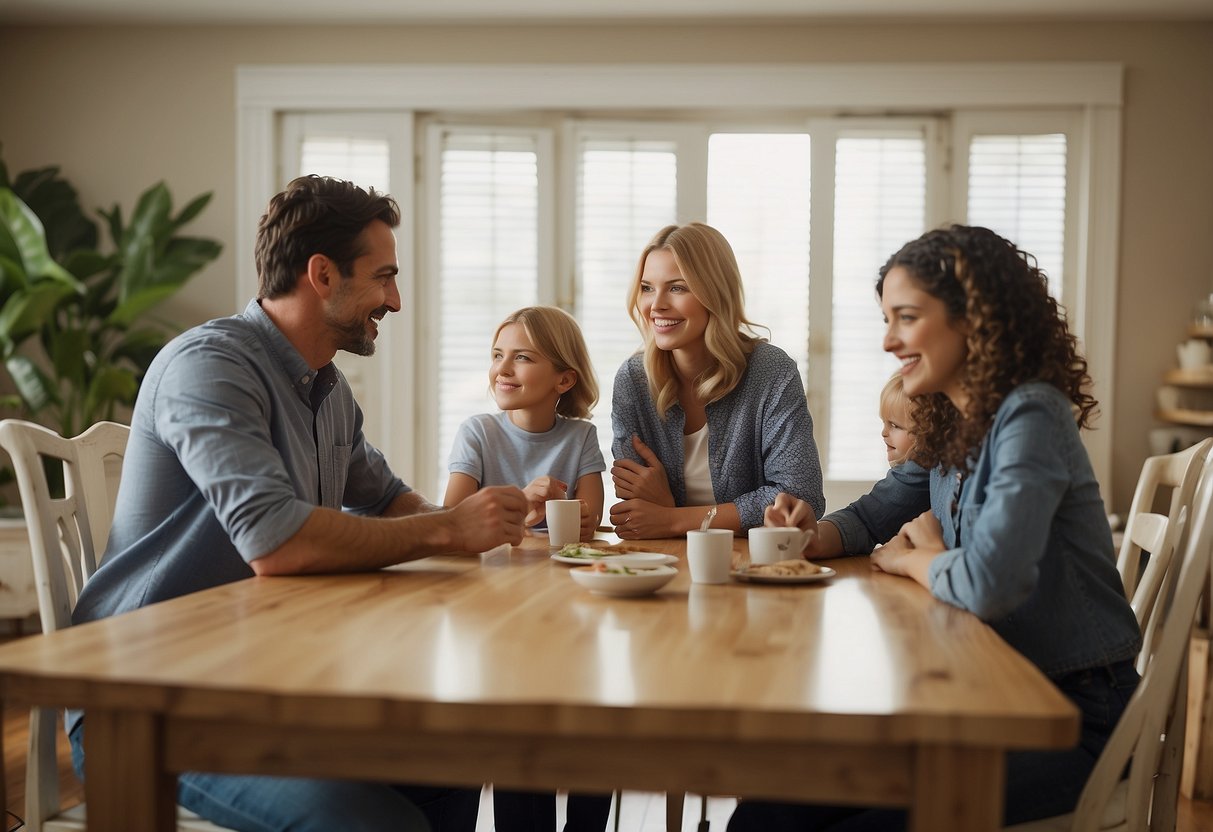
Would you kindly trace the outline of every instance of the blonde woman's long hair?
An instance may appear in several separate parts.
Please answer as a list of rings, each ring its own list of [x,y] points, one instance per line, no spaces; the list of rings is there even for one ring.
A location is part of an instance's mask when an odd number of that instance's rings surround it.
[[[744,294],[739,268],[732,248],[720,232],[704,223],[666,226],[657,233],[641,254],[627,304],[629,313],[644,338],[644,364],[651,396],[663,420],[677,400],[678,381],[672,354],[657,347],[648,321],[644,319],[639,306],[640,289],[646,260],[653,251],[665,250],[671,253],[692,294],[710,312],[704,338],[712,363],[693,382],[696,395],[705,405],[717,401],[735,389],[745,372],[748,358],[759,338],[756,332],[757,325],[747,319],[744,310]]]
[[[598,384],[583,335],[575,318],[564,310],[550,306],[533,306],[520,309],[507,316],[498,327],[492,339],[494,345],[503,327],[516,322],[522,326],[537,351],[554,364],[558,372],[573,371],[576,377],[575,384],[561,395],[557,403],[556,412],[568,418],[589,419],[599,396]]]

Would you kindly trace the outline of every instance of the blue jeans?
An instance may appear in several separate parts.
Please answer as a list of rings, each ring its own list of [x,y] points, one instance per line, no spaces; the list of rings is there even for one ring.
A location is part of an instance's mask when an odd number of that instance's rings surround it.
[[[228,775],[188,772],[178,777],[178,804],[216,824],[240,832],[334,832],[474,832],[479,804],[479,790],[384,784],[368,782],[260,776]],[[84,780],[83,720],[69,734],[74,770]]]
[[[501,790],[493,789],[495,832],[553,832],[556,821],[556,796],[551,792],[532,792]],[[566,809],[566,822],[563,832],[604,832],[611,808],[611,795],[569,794]]]
[[[1091,772],[1137,685],[1139,677],[1132,661],[1124,661],[1110,667],[1079,671],[1053,680],[1057,686],[1081,711],[1082,723],[1079,744],[1073,749],[1045,752],[1013,752],[1007,754],[1004,824],[1011,825],[1068,813],[1074,809]],[[906,828],[908,814],[903,810],[810,805],[743,800],[729,821],[728,832],[816,832],[823,829],[832,832],[898,832]]]

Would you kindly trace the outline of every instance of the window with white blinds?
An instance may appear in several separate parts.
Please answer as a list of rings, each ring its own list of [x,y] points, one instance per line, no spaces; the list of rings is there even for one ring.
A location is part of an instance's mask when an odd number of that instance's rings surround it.
[[[433,498],[439,501],[445,490],[448,458],[459,423],[473,414],[496,410],[487,388],[492,336],[502,319],[512,311],[538,302],[540,200],[537,143],[531,135],[460,132],[442,132],[439,153],[438,271],[433,277],[431,297],[437,296],[437,387],[421,398],[437,401],[437,446],[432,448],[439,485]]]
[[[659,229],[675,222],[677,194],[677,154],[674,142],[582,135],[577,140],[576,176],[575,315],[580,323],[599,379],[600,399],[593,416],[605,460],[611,460],[611,414],[613,381],[618,368],[641,344],[641,336],[627,312],[626,301],[642,249]]]
[[[1067,170],[1067,136],[1063,133],[1040,135],[975,135],[969,142],[967,211],[969,223],[990,228],[1036,256],[1039,265],[1047,274],[1052,294],[1061,299],[1064,282]]]
[[[796,360],[803,380],[808,376],[809,259],[811,174],[810,135],[803,133],[716,133],[709,137],[707,176],[707,222],[722,232],[734,250],[742,274],[748,319],[769,329],[770,339]]]
[[[382,193],[389,191],[390,161],[390,150],[388,140],[381,138],[365,138],[342,136],[304,135],[302,142],[298,175],[313,174],[337,177],[353,182],[364,188],[373,188]]]
[[[881,350],[884,327],[873,287],[881,264],[901,245],[947,217],[989,226],[1037,256],[1061,299],[1065,273],[1076,273],[1069,191],[1075,184],[1072,124],[1056,113],[955,113],[950,121],[916,118],[805,120],[797,114],[761,130],[701,120],[692,114],[659,122],[567,120],[561,143],[553,141],[551,116],[532,123],[517,113],[507,127],[449,123],[437,116],[420,116],[421,203],[401,207],[418,221],[416,305],[396,322],[396,355],[371,359],[337,357],[368,412],[367,435],[391,440],[408,403],[418,408],[416,436],[400,437],[395,466],[428,497],[441,499],[454,432],[464,418],[494,409],[487,380],[491,335],[503,316],[533,303],[563,304],[578,318],[589,345],[602,394],[594,419],[608,463],[611,455],[611,391],[616,370],[642,341],[624,306],[640,251],[658,229],[673,222],[704,219],[721,230],[736,251],[745,286],[747,314],[797,361],[811,394],[831,509],[888,470],[877,418],[879,391],[897,364]],[[283,182],[300,173],[331,174],[383,190],[409,188],[413,122],[393,134],[386,114],[308,116],[283,121]],[[386,396],[403,375],[392,361],[406,362],[417,388],[398,400]],[[949,141],[955,147],[955,175],[940,163]],[[557,253],[570,271],[554,274]],[[810,252],[823,272],[810,274]],[[816,364],[809,365],[811,335]]]
[[[870,480],[880,477],[888,469],[878,413],[879,392],[898,363],[881,349],[885,328],[874,289],[879,267],[904,243],[922,233],[925,222],[926,169],[925,144],[922,135],[842,136],[836,143],[831,352],[827,478],[839,480]]]

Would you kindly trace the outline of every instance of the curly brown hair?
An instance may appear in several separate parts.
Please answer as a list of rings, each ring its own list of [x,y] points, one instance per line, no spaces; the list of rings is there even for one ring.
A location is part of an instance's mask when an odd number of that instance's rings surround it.
[[[928,232],[893,254],[881,269],[875,291],[882,296],[884,281],[891,268],[900,267],[909,272],[919,288],[944,302],[951,322],[966,321],[966,357],[961,369],[961,385],[969,400],[962,414],[942,392],[914,396],[911,415],[917,435],[916,459],[926,467],[938,465],[967,472],[1005,397],[1018,386],[1035,379],[1054,385],[1071,400],[1077,425],[1086,429],[1097,414],[1097,401],[1088,393],[1091,383],[1086,360],[1078,351],[1077,338],[1068,331],[1065,312],[1048,292],[1046,276],[1032,256],[987,228],[956,225]]]

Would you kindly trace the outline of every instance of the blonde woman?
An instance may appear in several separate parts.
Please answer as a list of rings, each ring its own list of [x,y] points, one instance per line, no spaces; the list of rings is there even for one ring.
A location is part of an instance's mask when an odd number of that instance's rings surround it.
[[[806,501],[820,517],[824,510],[821,470],[803,387],[795,362],[783,351],[756,336],[754,324],[745,317],[741,277],[733,251],[721,232],[701,222],[663,227],[642,252],[628,300],[629,312],[644,337],[644,349],[626,361],[616,376],[613,397],[613,482],[620,502],[610,508],[610,519],[619,537],[638,539],[679,536],[699,526],[712,506],[717,509],[711,526],[741,532],[763,523],[763,510],[783,491]]]

